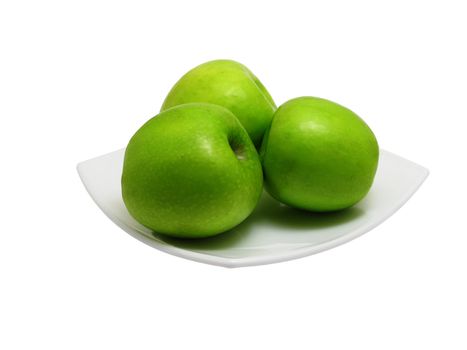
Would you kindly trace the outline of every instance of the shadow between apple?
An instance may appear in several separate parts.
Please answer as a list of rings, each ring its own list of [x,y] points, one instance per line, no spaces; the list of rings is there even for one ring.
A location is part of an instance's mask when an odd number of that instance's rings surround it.
[[[332,226],[337,226],[356,219],[363,214],[363,210],[357,207],[352,207],[338,212],[320,213],[316,213],[295,209],[287,206],[279,202],[274,199],[264,191],[258,205],[252,214],[243,222],[234,228],[217,236],[201,239],[187,239],[175,238],[156,233],[152,233],[154,237],[169,244],[185,249],[196,250],[220,250],[233,247],[248,236],[254,232],[255,227],[266,222],[277,227],[281,227],[288,231],[287,235],[299,232],[308,231],[311,235],[315,229],[320,229]]]

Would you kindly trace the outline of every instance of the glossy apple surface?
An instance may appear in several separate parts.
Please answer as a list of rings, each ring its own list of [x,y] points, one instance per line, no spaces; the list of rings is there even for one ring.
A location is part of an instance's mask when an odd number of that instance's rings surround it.
[[[274,116],[270,129],[266,132],[260,152],[264,171],[266,189],[276,199],[290,206],[311,211],[333,211],[350,207],[362,199],[368,192],[372,184],[378,164],[379,152],[377,141],[372,131],[362,119],[349,109],[328,100],[312,97],[300,97],[289,101],[280,106]]]
[[[194,68],[187,73],[176,83],[168,94],[162,106],[161,110],[185,103],[196,102],[202,102],[220,105],[230,110],[240,121],[250,136],[254,144],[259,147],[264,133],[270,123],[276,107],[274,102],[267,90],[254,74],[246,66],[231,60],[214,60],[200,65]]]
[[[244,220],[254,209],[262,191],[262,170],[257,152],[246,131],[231,112],[220,106],[196,103],[178,106],[164,111],[144,124],[131,139],[126,149],[122,177],[122,193],[124,202],[131,215],[143,225],[157,232],[172,236],[194,238],[212,236],[230,229]]]

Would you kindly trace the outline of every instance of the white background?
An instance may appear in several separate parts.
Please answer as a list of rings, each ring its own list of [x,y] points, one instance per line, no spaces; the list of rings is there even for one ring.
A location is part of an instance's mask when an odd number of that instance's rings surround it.
[[[0,150],[1,154],[0,309],[0,349],[420,349],[467,349],[467,274],[466,183],[467,55],[466,51],[467,15],[460,1],[285,1],[279,2],[225,1],[41,1],[2,1],[0,7]],[[354,110],[371,125],[382,147],[429,168],[431,173],[424,185],[402,209],[376,229],[344,246],[310,257],[273,265],[229,270],[180,259],[152,249],[123,232],[101,213],[83,188],[75,168],[78,162],[121,148],[141,124],[157,113],[168,89],[188,68],[215,58],[232,58],[244,63],[260,78],[279,104],[302,94],[330,98]]]

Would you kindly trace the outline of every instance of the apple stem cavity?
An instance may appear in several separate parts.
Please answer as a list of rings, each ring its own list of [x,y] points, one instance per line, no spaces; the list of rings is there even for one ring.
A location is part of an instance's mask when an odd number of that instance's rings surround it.
[[[246,159],[245,148],[240,144],[234,140],[233,139],[229,139],[229,143],[230,147],[237,158],[238,160],[242,160]]]

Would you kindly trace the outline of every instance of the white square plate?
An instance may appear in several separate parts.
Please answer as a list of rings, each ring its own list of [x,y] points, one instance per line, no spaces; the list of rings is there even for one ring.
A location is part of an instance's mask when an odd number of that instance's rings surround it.
[[[127,211],[122,199],[120,183],[123,161],[124,149],[116,151],[78,164],[78,172],[87,190],[95,202],[110,219],[133,237],[159,250],[181,257],[205,263],[227,267],[239,267],[274,263],[298,258],[314,254],[343,244],[367,232],[382,222],[398,210],[416,191],[428,175],[428,170],[412,162],[386,151],[381,151],[379,165],[373,186],[368,195],[354,207],[340,212],[324,214],[316,214],[295,210],[282,205],[264,193],[260,203],[251,216],[237,227],[226,233],[210,238],[198,240],[187,240],[170,238],[153,232],[136,222]]]

